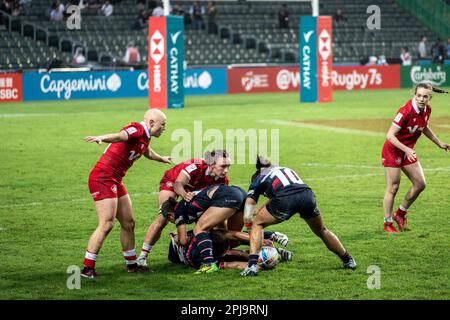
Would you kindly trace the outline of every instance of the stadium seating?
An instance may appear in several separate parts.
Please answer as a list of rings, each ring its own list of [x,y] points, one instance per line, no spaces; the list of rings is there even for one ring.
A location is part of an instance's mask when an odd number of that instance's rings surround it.
[[[81,30],[68,30],[65,22],[49,21],[50,0],[34,0],[18,17],[4,15],[0,27],[0,69],[26,69],[44,67],[53,61],[69,64],[76,47],[83,47],[89,61],[95,65],[109,65],[118,66],[124,55],[127,43],[131,40],[135,41],[141,53],[144,68],[147,60],[147,29],[133,30],[133,23],[138,15],[136,0],[127,0],[115,1],[113,15],[109,17],[98,15],[97,10],[82,10]],[[311,15],[311,6],[309,2],[221,1],[216,4],[218,11],[218,34],[210,34],[205,30],[193,30],[190,24],[186,24],[185,45],[185,59],[188,65],[208,65],[246,63],[294,63],[298,61],[298,31],[299,15]],[[341,8],[348,21],[337,24],[333,23],[334,48],[334,63],[357,63],[372,55],[384,55],[389,59],[398,59],[401,46],[408,46],[414,55],[420,36],[427,35],[430,44],[438,37],[392,1],[354,0],[320,0],[320,15],[333,15],[337,8]],[[381,30],[370,30],[366,29],[367,7],[375,3],[382,3]],[[277,13],[283,3],[287,3],[290,19],[290,29],[280,29],[278,25]],[[191,2],[181,1],[171,1],[172,5],[180,4],[188,13]]]

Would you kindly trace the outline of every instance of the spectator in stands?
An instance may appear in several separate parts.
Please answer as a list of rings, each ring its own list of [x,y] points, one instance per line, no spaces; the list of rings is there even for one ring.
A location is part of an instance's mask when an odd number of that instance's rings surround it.
[[[112,15],[114,10],[114,8],[110,1],[108,0],[106,0],[104,4],[102,6],[100,10],[103,15],[107,17]]]
[[[60,1],[55,1],[57,2],[53,2],[51,7],[50,18],[51,21],[62,21],[64,18],[64,5],[63,5],[58,2]],[[60,6],[62,5],[62,7]]]
[[[205,14],[205,10],[203,6],[201,6],[199,1],[194,1],[193,4],[190,9],[190,14],[192,18],[192,21],[194,30],[200,30],[202,29],[203,21],[203,15]]]
[[[426,59],[428,55],[427,54],[427,50],[426,45],[427,39],[424,35],[418,46],[418,58],[421,59]]]
[[[183,8],[178,4],[176,4],[173,9],[172,11],[172,15],[179,16],[184,16],[185,14],[185,12]]]
[[[146,1],[144,0],[138,0],[137,3],[137,8],[139,12],[147,10],[146,9]]]
[[[366,66],[373,66],[377,65],[377,62],[378,60],[376,56],[370,56],[368,62],[367,61]]]
[[[278,13],[279,27],[283,29],[288,29],[289,27],[289,13],[287,9],[287,5],[285,4],[284,3]]]
[[[450,59],[450,38],[448,38],[446,50],[446,59]]]
[[[130,41],[128,45],[127,44],[127,49],[124,57],[123,60],[125,64],[135,64],[140,63],[141,59],[139,51],[134,42],[135,41]]]
[[[333,17],[333,18],[336,23],[347,22],[347,18],[343,15],[342,10],[343,9],[338,8],[335,13]]]
[[[133,22],[132,27],[133,30],[141,30],[145,28],[146,28],[148,18],[147,14],[145,10],[141,10],[135,21]]]
[[[163,6],[161,2],[159,2],[155,8],[154,8],[152,12],[152,16],[158,17],[159,16],[164,16],[164,11]]]
[[[215,3],[215,1],[210,1],[208,2],[207,13],[207,19],[208,33],[213,34],[217,34],[217,18],[218,12]]]
[[[75,54],[72,59],[72,64],[79,65],[85,64],[86,62],[86,58],[83,53],[83,49],[82,47],[78,47],[76,50]]]
[[[402,61],[402,65],[404,66],[408,66],[412,65],[412,57],[409,52],[407,47],[402,47],[400,57]]]
[[[444,45],[441,39],[439,37],[436,42],[434,44],[431,50],[433,64],[434,63],[442,64],[444,61],[446,53],[446,50]]]
[[[380,55],[378,58],[377,63],[375,64],[380,65],[388,65],[386,58],[384,55]]]

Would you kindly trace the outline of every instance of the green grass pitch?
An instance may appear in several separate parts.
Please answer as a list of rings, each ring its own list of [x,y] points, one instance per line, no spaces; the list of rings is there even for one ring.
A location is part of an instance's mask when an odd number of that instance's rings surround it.
[[[175,228],[170,224],[151,253],[150,265],[154,272],[146,274],[126,274],[121,253],[118,222],[106,240],[98,258],[97,267],[100,277],[92,281],[82,279],[80,290],[69,290],[66,285],[69,265],[81,266],[88,238],[97,225],[94,206],[87,187],[87,176],[106,146],[83,143],[83,136],[115,132],[131,121],[140,120],[146,108],[147,99],[88,100],[10,104],[0,104],[0,200],[0,299],[337,299],[450,299],[450,236],[450,157],[425,137],[420,138],[416,148],[427,178],[427,188],[409,211],[409,231],[390,236],[382,231],[383,214],[382,206],[385,184],[380,155],[386,132],[397,109],[412,96],[411,90],[376,90],[372,91],[335,92],[334,102],[325,104],[298,104],[298,94],[269,94],[187,97],[184,110],[168,110],[167,130],[161,138],[152,140],[151,147],[161,154],[169,154],[176,143],[171,136],[175,129],[184,128],[192,133],[195,120],[202,120],[203,131],[213,127],[224,133],[226,129],[279,129],[280,164],[293,168],[314,191],[327,226],[334,231],[359,263],[355,272],[340,269],[340,260],[326,249],[298,216],[269,229],[286,233],[290,238],[289,249],[294,252],[294,260],[253,278],[241,278],[237,270],[225,270],[217,274],[196,276],[193,269],[171,264],[167,259],[168,232]],[[142,158],[129,170],[124,182],[131,196],[136,220],[136,246],[138,253],[147,228],[156,214],[158,183],[168,166]],[[435,94],[431,103],[433,109],[430,125],[443,141],[450,142],[450,113],[448,96]],[[230,172],[230,182],[246,188],[254,169],[253,165],[232,165]],[[371,290],[367,288],[368,266],[377,265],[381,271],[381,288]],[[403,175],[396,207],[411,184]]]

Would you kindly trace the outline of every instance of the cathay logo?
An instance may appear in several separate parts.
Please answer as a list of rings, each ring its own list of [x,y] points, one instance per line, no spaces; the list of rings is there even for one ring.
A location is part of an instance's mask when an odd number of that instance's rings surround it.
[[[312,30],[308,32],[303,34],[304,36],[305,41],[308,42],[309,42],[310,37],[311,37],[314,32],[313,30]]]
[[[181,31],[180,31],[176,32],[177,33],[171,35],[171,39],[173,44],[175,44],[177,41],[178,36],[181,34]]]
[[[164,38],[162,34],[157,30],[158,31],[155,31],[150,40],[150,55],[153,61],[157,64],[160,62],[164,55]]]

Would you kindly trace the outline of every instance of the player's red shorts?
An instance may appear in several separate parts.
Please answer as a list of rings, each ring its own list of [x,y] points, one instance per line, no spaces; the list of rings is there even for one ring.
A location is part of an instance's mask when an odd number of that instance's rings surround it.
[[[162,190],[171,191],[175,193],[173,186],[174,180],[170,177],[165,174],[161,180],[160,182],[160,186],[159,190],[162,191]]]
[[[111,176],[106,176],[103,174],[100,176],[94,169],[89,176],[88,185],[89,189],[94,201],[99,201],[108,198],[119,198],[127,194],[127,191],[125,187],[122,182],[118,180]]]
[[[418,160],[417,156],[413,161],[411,161],[407,158],[405,153],[401,150],[392,145],[389,141],[388,142],[387,140],[383,146],[382,153],[382,165],[385,167],[393,167],[400,168],[414,163],[418,161]]]

